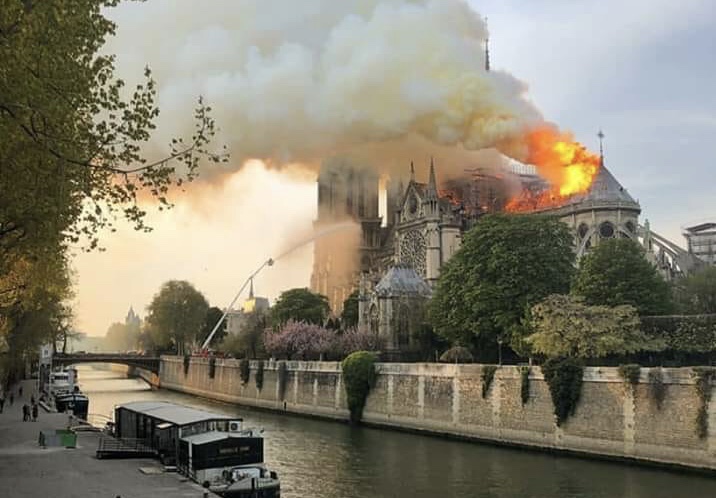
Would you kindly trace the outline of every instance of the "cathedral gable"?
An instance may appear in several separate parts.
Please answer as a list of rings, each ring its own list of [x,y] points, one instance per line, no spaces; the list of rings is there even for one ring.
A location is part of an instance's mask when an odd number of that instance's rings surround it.
[[[422,209],[423,201],[425,196],[424,191],[425,185],[414,182],[411,182],[408,187],[403,197],[403,201],[401,205],[401,222],[406,222],[421,218],[423,216]]]

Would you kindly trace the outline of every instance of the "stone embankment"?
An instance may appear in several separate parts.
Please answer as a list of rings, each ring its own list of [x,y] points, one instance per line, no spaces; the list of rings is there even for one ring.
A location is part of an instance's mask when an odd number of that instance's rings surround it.
[[[364,422],[378,426],[431,433],[501,444],[663,465],[716,471],[716,396],[712,396],[706,407],[708,427],[705,437],[699,437],[696,422],[701,402],[690,368],[661,369],[665,396],[660,406],[655,402],[647,368],[641,369],[639,382],[633,386],[625,383],[616,368],[585,367],[581,397],[575,413],[560,428],[556,425],[549,388],[538,367],[531,367],[529,377],[529,398],[524,405],[521,398],[522,382],[519,367],[505,366],[498,368],[485,399],[482,395],[482,365],[410,364],[386,363],[377,365],[377,381],[367,400],[363,416]],[[242,382],[238,360],[216,360],[213,370],[206,358],[193,358],[186,370],[183,357],[162,357],[160,387],[248,406],[342,420],[349,419],[339,362],[287,362],[283,382],[279,378],[279,362],[265,362],[261,390],[256,385],[257,362],[251,362],[251,374],[247,383]]]
[[[41,448],[38,444],[38,437],[41,430],[65,429],[68,422],[68,416],[64,414],[40,412],[37,422],[22,422],[22,405],[29,402],[35,381],[26,381],[23,386],[25,395],[19,399],[16,389],[13,406],[7,400],[0,416],[0,495],[4,498],[59,497],[95,498],[100,497],[146,497],[161,498],[187,497],[200,498],[204,496],[204,489],[174,473],[143,474],[139,468],[160,470],[158,462],[150,459],[115,460],[98,460],[94,457],[100,435],[92,432],[79,432],[76,449],[54,448]]]

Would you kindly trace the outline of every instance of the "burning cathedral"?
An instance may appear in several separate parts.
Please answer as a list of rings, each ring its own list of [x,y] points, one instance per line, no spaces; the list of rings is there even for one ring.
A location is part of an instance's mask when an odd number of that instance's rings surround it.
[[[419,182],[412,162],[407,182],[385,184],[385,218],[379,214],[380,179],[375,170],[337,158],[324,162],[318,177],[318,217],[314,223],[316,231],[350,219],[356,226],[354,235],[342,230],[318,239],[315,244],[311,286],[313,291],[326,295],[335,314],[340,314],[344,300],[355,290],[359,290],[359,326],[379,334],[386,342],[386,352],[397,356],[410,348],[416,331],[425,321],[424,313],[443,264],[459,249],[464,233],[485,214],[506,211],[555,214],[572,229],[577,260],[606,238],[629,238],[643,245],[647,256],[667,278],[690,271],[694,263],[687,252],[651,230],[647,221],[640,225],[641,206],[604,165],[604,156],[600,154],[588,187],[573,194],[555,198],[546,182],[531,169],[522,165],[507,173],[519,182],[521,194],[509,198],[504,176],[480,173],[439,183],[439,168],[431,158],[425,182]]]

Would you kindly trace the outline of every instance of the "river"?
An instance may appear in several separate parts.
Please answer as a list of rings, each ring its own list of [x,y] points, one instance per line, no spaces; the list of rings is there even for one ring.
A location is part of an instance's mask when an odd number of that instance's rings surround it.
[[[90,413],[109,415],[116,404],[141,400],[165,400],[243,418],[245,426],[265,428],[265,462],[281,476],[283,496],[289,498],[435,498],[447,497],[504,498],[674,498],[685,496],[692,498],[716,498],[716,478],[658,470],[622,464],[572,458],[376,429],[351,427],[344,424],[262,412],[164,390],[152,390],[141,379],[128,379],[120,373],[85,366],[78,367],[80,386],[90,399]]]

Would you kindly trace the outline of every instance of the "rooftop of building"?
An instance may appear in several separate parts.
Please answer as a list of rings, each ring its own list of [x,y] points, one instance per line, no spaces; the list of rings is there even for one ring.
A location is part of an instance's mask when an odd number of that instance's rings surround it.
[[[375,291],[380,295],[388,296],[391,295],[407,295],[428,297],[433,293],[428,283],[421,277],[417,273],[412,267],[402,263],[398,263],[389,268],[387,272],[376,286]]]
[[[213,413],[198,409],[163,401],[140,401],[122,404],[119,408],[124,408],[133,412],[142,413],[154,418],[177,425],[185,425],[198,422],[213,420],[225,420],[236,419],[230,417]]]
[[[707,232],[712,230],[716,230],[716,222],[706,222],[700,224],[689,227],[684,228],[685,232],[687,232],[687,235],[693,235],[700,234],[700,232]]]

